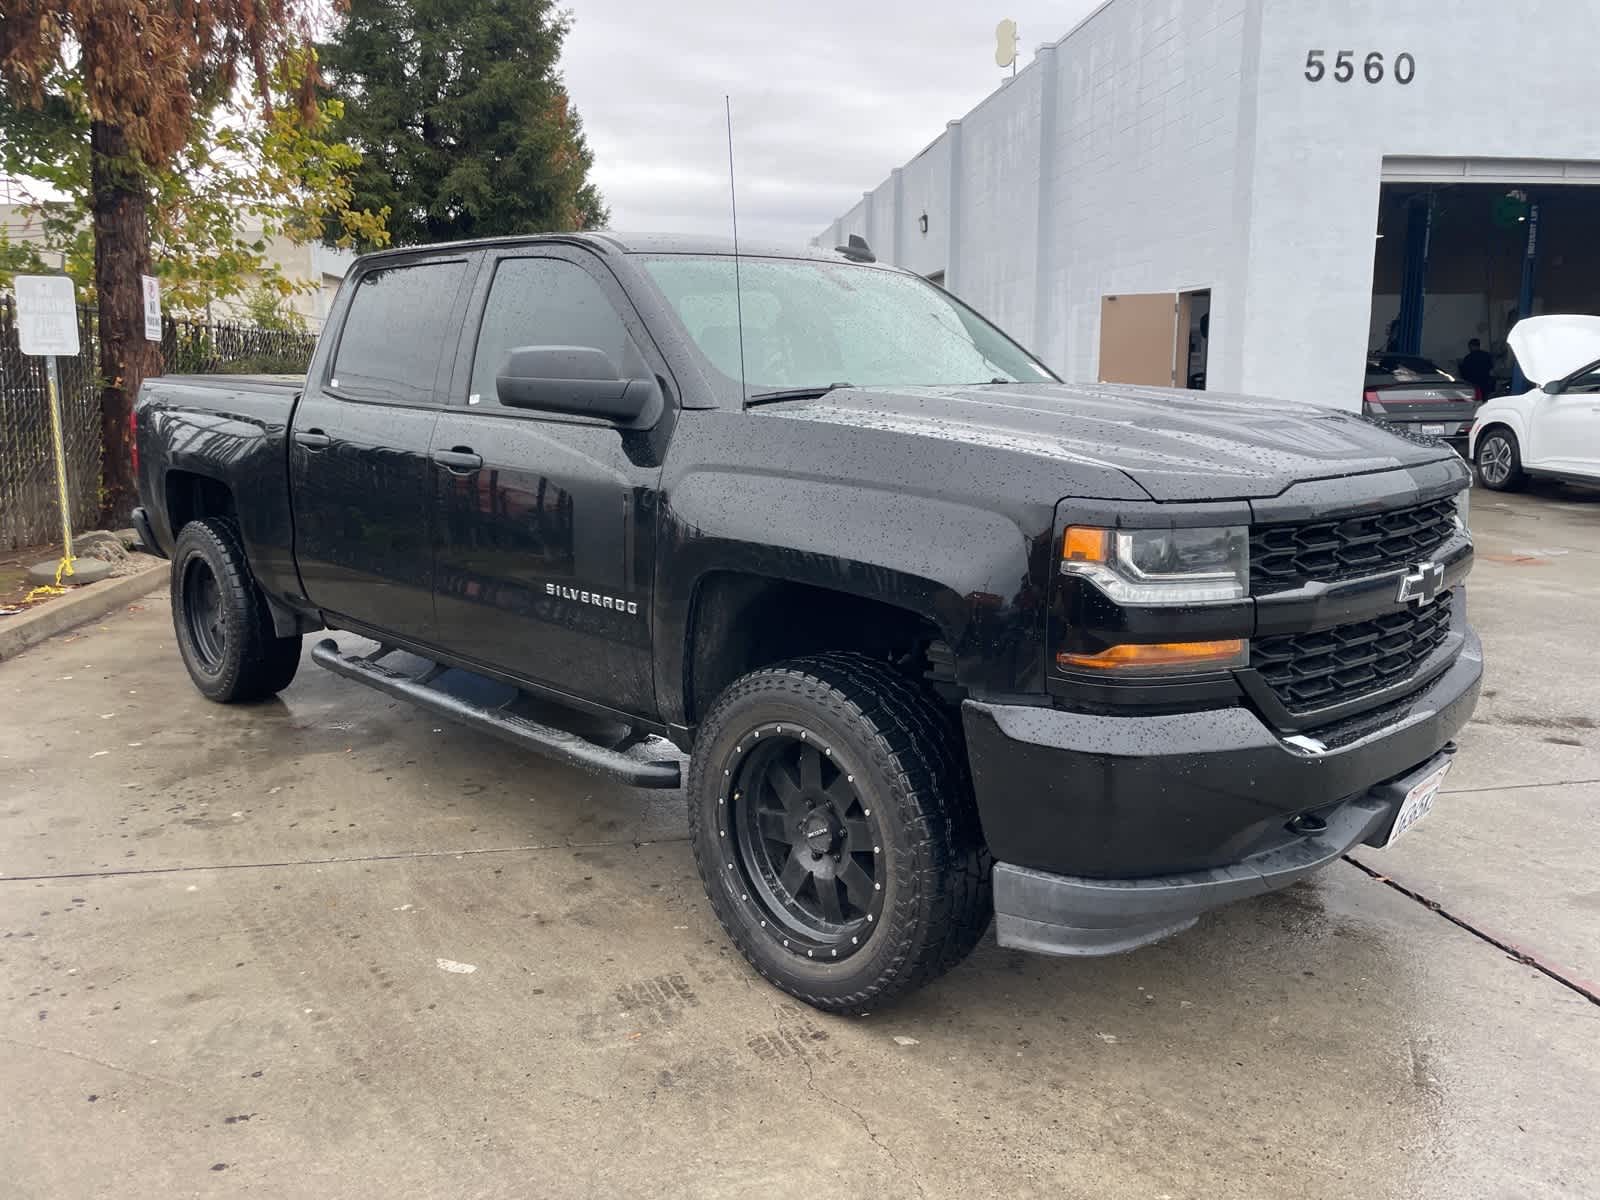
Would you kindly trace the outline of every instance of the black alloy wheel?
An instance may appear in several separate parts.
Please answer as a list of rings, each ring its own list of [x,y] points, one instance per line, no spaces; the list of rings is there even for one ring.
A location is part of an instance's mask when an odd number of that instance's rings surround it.
[[[182,616],[197,656],[206,670],[214,673],[220,669],[227,648],[227,630],[223,612],[221,589],[211,565],[203,557],[194,556],[184,564],[182,584]]]
[[[727,826],[720,832],[730,843],[741,885],[786,946],[809,957],[842,958],[856,952],[883,910],[882,830],[856,786],[854,773],[834,760],[834,751],[812,729],[777,722],[752,730],[736,749],[737,767],[730,776]]]

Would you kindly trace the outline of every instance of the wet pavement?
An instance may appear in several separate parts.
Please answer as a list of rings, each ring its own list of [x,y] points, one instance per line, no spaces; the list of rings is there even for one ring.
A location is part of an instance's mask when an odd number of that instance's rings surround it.
[[[1499,1197],[1600,1195],[1600,1008],[1580,991],[1600,976],[1600,652],[1600,496],[1544,488],[1534,496],[1473,498],[1480,553],[1470,603],[1488,649],[1486,697],[1435,812],[1393,850],[1359,854],[1373,871],[1441,906],[1455,921],[1345,862],[1308,884],[1211,915],[1186,935],[1119,959],[1065,962],[1000,951],[991,939],[944,981],[869,1019],[831,1019],[794,1004],[753,977],[710,916],[689,856],[678,794],[631,792],[521,754],[306,665],[279,701],[237,709],[210,705],[193,692],[176,658],[164,597],[0,664],[0,1154],[7,1196],[678,1196]]]

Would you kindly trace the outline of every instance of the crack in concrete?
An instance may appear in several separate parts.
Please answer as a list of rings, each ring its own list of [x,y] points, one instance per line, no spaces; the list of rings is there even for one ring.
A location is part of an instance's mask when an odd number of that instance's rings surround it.
[[[873,1145],[883,1152],[892,1165],[903,1177],[908,1178],[916,1189],[918,1196],[926,1197],[927,1193],[921,1181],[914,1172],[909,1171],[892,1149],[871,1126],[865,1114],[855,1107],[818,1085],[815,1077],[814,1066],[810,1059],[803,1054],[798,1057],[806,1070],[808,1089],[825,1100],[855,1117]],[[783,1010],[775,1003],[774,1010],[780,1030],[784,1022]]]
[[[125,868],[43,874],[0,875],[0,884],[15,882],[107,878],[202,872],[269,869],[376,862],[388,862],[533,852],[569,849],[587,849],[628,846],[636,849],[648,845],[687,842],[687,835],[644,840],[620,839],[611,841],[534,843],[510,846],[386,853],[277,861],[191,865],[143,868]]]
[[[1519,963],[1529,966],[1594,1004],[1600,1007],[1600,988],[1579,980],[1567,969],[1544,961],[1534,954],[1505,939],[1490,933],[1481,927],[1447,909],[1440,903],[1418,892],[1348,855],[1344,855],[1343,860],[1373,879],[1426,908],[1475,937],[1501,951]]]
[[[177,1081],[139,1071],[71,1049],[23,1040],[0,1034],[0,1041],[21,1048],[38,1050],[70,1057],[99,1067],[143,1080],[164,1085],[186,1093],[192,1090],[189,1086]]]
[[[1600,784],[1600,778],[1595,779],[1565,780],[1549,782],[1538,782],[1477,787],[1442,789],[1439,795],[1449,795],[1517,790],[1535,788],[1556,788]]]

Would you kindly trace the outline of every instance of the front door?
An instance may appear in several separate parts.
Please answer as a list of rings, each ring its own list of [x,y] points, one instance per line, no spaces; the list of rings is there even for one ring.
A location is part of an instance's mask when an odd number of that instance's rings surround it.
[[[1532,395],[1534,407],[1529,425],[1532,444],[1524,453],[1525,464],[1540,469],[1579,475],[1600,477],[1600,366],[1594,366],[1565,382],[1562,392],[1552,395],[1536,390]]]
[[[512,348],[536,345],[584,346],[604,349],[630,378],[666,372],[632,308],[605,267],[584,250],[504,251],[487,264],[474,291],[450,402],[433,432],[435,594],[441,644],[451,652],[563,694],[590,700],[629,715],[656,715],[651,652],[651,607],[661,449],[672,408],[654,432],[623,430],[608,421],[505,407],[498,402],[494,375]]]
[[[432,589],[430,441],[440,409],[440,379],[447,379],[455,356],[458,300],[469,277],[468,257],[407,260],[366,269],[357,280],[327,365],[311,378],[294,414],[289,459],[297,563],[305,594],[319,609],[412,641],[432,642],[435,632]]]

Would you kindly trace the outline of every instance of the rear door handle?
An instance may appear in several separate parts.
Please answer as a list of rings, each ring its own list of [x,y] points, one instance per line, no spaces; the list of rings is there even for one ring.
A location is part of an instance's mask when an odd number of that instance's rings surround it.
[[[469,447],[458,446],[447,450],[434,450],[431,455],[433,461],[455,473],[469,473],[481,468],[483,464],[482,456],[476,453]]]
[[[332,441],[331,437],[319,428],[311,428],[295,432],[294,439],[296,443],[309,449],[320,449],[328,447]]]

